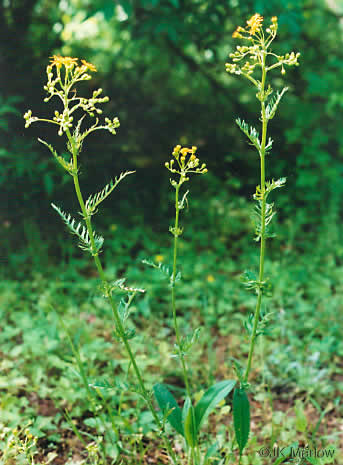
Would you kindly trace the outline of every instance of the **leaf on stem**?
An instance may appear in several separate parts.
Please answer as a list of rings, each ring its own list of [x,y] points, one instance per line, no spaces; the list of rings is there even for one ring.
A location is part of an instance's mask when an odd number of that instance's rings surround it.
[[[261,310],[256,332],[255,336],[255,340],[258,336],[262,335],[264,336],[272,334],[271,333],[271,327],[269,323],[271,318],[271,316],[276,312],[271,312],[267,313],[265,310]],[[251,337],[253,330],[254,318],[254,314],[252,313],[251,312],[244,323],[245,329]]]
[[[90,196],[87,200],[85,205],[88,215],[92,215],[96,213],[98,205],[109,196],[112,192],[117,186],[126,176],[135,172],[136,171],[127,171],[119,175],[121,176],[116,177],[107,184],[102,190],[97,193]]]
[[[73,164],[71,159],[68,163],[62,156],[61,156],[57,154],[57,153],[53,147],[45,141],[39,138],[38,137],[38,141],[47,147],[50,151],[54,157],[58,162],[68,173],[72,175],[73,173]]]
[[[237,118],[236,121],[237,124],[244,134],[248,137],[251,142],[256,148],[259,152],[261,148],[261,144],[259,138],[259,134],[256,129],[251,126],[249,127],[247,123],[239,118]]]
[[[269,121],[270,120],[274,117],[277,110],[279,104],[283,96],[287,91],[289,87],[284,87],[281,92],[277,92],[277,96],[271,97],[270,102],[267,104],[266,109],[266,117]]]
[[[182,356],[186,356],[189,351],[192,347],[198,340],[200,335],[201,327],[197,328],[189,334],[182,338],[180,342],[180,345],[176,344],[175,345],[175,351],[171,356],[175,358],[181,357],[180,356],[180,352]]]
[[[263,200],[263,198],[267,199],[268,196],[270,192],[271,192],[275,189],[284,187],[286,182],[286,178],[284,177],[277,180],[272,179],[272,181],[266,181],[264,195],[259,184],[258,187],[257,185],[255,194],[253,196],[255,200]]]
[[[123,339],[129,340],[134,338],[136,334],[135,329],[126,327],[127,320],[130,314],[130,307],[133,300],[135,296],[136,292],[133,292],[128,298],[127,300],[121,299],[118,307],[118,311],[119,317],[125,334],[121,334],[117,326],[114,331],[116,337],[118,341],[123,341]]]
[[[162,263],[157,264],[147,259],[142,259],[142,263],[160,271],[165,277],[169,278],[170,282],[170,286],[181,280],[181,272],[177,272],[175,276],[175,278],[173,278],[173,274],[172,269],[168,266]]]
[[[99,236],[94,233],[94,249],[93,249],[87,228],[81,222],[77,222],[71,215],[64,212],[58,207],[52,203],[51,206],[55,209],[67,226],[71,232],[71,233],[76,235],[79,239],[79,247],[83,250],[87,251],[93,255],[97,255],[100,251],[104,241],[103,237]]]
[[[254,239],[257,243],[261,239],[262,229],[262,222],[263,224],[262,215],[262,201],[258,200],[258,202],[253,212],[253,221],[255,225],[255,232],[256,236]],[[275,237],[275,234],[270,232],[269,226],[272,219],[276,213],[273,209],[273,203],[270,204],[266,203],[265,206],[264,227],[265,229],[265,238],[270,238]]]
[[[122,278],[115,281],[110,284],[109,292],[113,293],[112,292],[116,289],[120,289],[119,290],[131,293],[135,293],[137,292],[144,293],[145,291],[144,289],[140,288],[129,287],[125,285],[126,278]]]
[[[261,289],[264,295],[265,294],[268,296],[272,295],[271,294],[272,288],[271,284],[268,279],[261,281],[259,281],[255,273],[249,270],[247,270],[241,275],[241,280],[243,284],[248,290],[252,291],[257,294]]]

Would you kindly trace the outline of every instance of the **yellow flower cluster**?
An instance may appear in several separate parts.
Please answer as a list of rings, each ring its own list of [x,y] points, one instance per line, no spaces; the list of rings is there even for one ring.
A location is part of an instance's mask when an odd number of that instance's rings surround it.
[[[55,65],[57,69],[60,69],[63,65],[67,69],[71,69],[75,67],[76,65],[77,69],[77,73],[78,72],[82,70],[82,72],[88,71],[97,72],[97,71],[96,67],[92,64],[83,59],[81,59],[81,66],[78,66],[78,58],[66,57],[65,57],[58,55],[53,55],[50,59],[50,63],[49,67],[51,68]]]
[[[97,70],[95,66],[85,60],[67,56],[53,55],[46,69],[47,75],[47,82],[43,88],[48,94],[44,101],[47,102],[52,98],[56,96],[63,102],[63,111],[55,110],[53,119],[39,118],[32,115],[32,111],[28,110],[24,115],[26,129],[35,121],[43,121],[55,124],[59,126],[58,134],[61,136],[65,133],[73,132],[73,126],[77,130],[78,138],[78,144],[81,144],[83,139],[92,132],[99,129],[103,129],[108,130],[111,134],[116,134],[116,129],[120,126],[118,118],[105,118],[104,124],[100,125],[97,116],[102,114],[102,109],[98,106],[109,101],[108,96],[101,96],[103,91],[101,88],[94,90],[91,96],[87,98],[78,96],[75,87],[79,82],[92,79],[92,77],[88,72],[96,72]],[[83,117],[76,122],[74,116],[79,108],[91,117],[96,117],[96,122],[81,134],[80,129]]]
[[[245,28],[239,25],[232,35],[233,38],[246,38],[252,40],[251,36],[255,35],[261,30],[264,18],[260,14],[256,13],[248,20],[247,21],[247,26],[249,26]],[[248,33],[248,36],[243,35]]]
[[[195,155],[197,147],[193,145],[191,149],[186,147],[182,148],[180,144],[174,147],[172,154],[174,158],[165,163],[166,168],[173,173],[179,173],[183,182],[190,179],[186,177],[186,173],[191,173],[203,174],[207,172],[206,164],[204,163],[200,166],[199,158]],[[176,168],[174,165],[175,159],[177,163]]]
[[[251,17],[247,22],[247,24],[249,27],[250,28],[248,32],[249,32],[250,35],[255,35],[257,31],[259,31],[261,28],[263,21],[263,17],[257,13]]]
[[[232,36],[235,38],[242,38],[250,41],[250,46],[237,46],[235,51],[229,55],[233,63],[225,63],[226,71],[232,74],[243,75],[252,81],[258,87],[258,82],[252,76],[256,67],[265,67],[266,72],[277,67],[281,67],[281,74],[285,73],[284,65],[292,66],[298,64],[299,53],[292,52],[285,55],[277,55],[270,51],[270,46],[277,34],[278,24],[277,16],[273,16],[269,25],[264,31],[262,27],[264,19],[260,14],[256,13],[248,20],[245,28],[241,26],[237,27]],[[275,62],[268,65],[269,58]]]

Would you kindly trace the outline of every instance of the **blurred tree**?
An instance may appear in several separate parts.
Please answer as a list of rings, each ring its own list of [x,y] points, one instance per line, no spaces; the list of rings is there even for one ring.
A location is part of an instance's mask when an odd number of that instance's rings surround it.
[[[234,122],[237,115],[256,125],[256,98],[245,83],[226,74],[224,65],[229,52],[236,46],[231,32],[256,11],[267,17],[275,15],[279,16],[280,34],[275,47],[279,51],[293,49],[301,52],[301,66],[286,76],[291,89],[281,105],[280,118],[272,121],[275,149],[270,176],[287,175],[289,187],[277,202],[288,217],[297,205],[297,222],[305,228],[320,222],[320,215],[324,215],[334,193],[337,211],[337,197],[343,193],[341,178],[343,164],[340,132],[342,125],[343,80],[339,79],[343,66],[342,29],[342,13],[337,2],[320,0],[289,0],[286,4],[277,0],[217,0],[109,0],[16,1],[3,3],[1,20],[2,48],[1,58],[7,77],[1,91],[6,96],[21,95],[25,104],[19,104],[19,109],[31,107],[34,113],[39,113],[43,95],[44,71],[48,57],[55,53],[83,57],[97,65],[100,73],[88,84],[93,87],[100,86],[113,98],[104,111],[120,118],[121,126],[116,137],[94,138],[82,161],[89,166],[83,180],[91,191],[98,187],[104,171],[110,176],[124,168],[136,168],[135,190],[128,184],[118,191],[119,201],[111,215],[123,213],[129,204],[145,209],[146,214],[157,220],[164,205],[164,184],[168,182],[161,165],[176,143],[197,145],[202,158],[207,161],[210,169],[218,178],[227,179],[245,196],[250,196],[256,183],[256,154],[245,142]],[[68,196],[68,189],[59,189],[62,174],[55,168],[47,175],[48,154],[34,143],[34,157],[22,157],[23,170],[45,174],[45,181],[25,179],[22,190],[47,196],[56,188],[59,196]],[[10,126],[19,135],[25,147],[33,133],[22,135],[22,122],[18,120]],[[10,194],[17,187],[18,173],[13,170],[6,188]],[[274,74],[274,87],[282,88],[283,75]],[[15,47],[5,47],[14,37]]]

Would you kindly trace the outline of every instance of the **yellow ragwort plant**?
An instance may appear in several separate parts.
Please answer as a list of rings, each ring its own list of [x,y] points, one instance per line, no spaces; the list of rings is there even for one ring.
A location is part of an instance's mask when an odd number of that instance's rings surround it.
[[[192,394],[189,370],[186,360],[189,355],[194,344],[198,339],[200,327],[182,337],[177,318],[176,291],[176,285],[181,279],[181,272],[177,272],[178,240],[184,231],[180,226],[180,213],[185,207],[187,200],[188,190],[181,195],[181,187],[190,180],[190,174],[204,174],[208,171],[205,163],[201,163],[196,154],[197,147],[187,148],[177,144],[172,153],[172,159],[165,163],[166,168],[177,178],[169,180],[175,191],[175,212],[174,225],[168,229],[174,238],[173,245],[173,263],[171,269],[161,263],[157,264],[144,260],[146,264],[158,269],[169,278],[171,290],[171,297],[172,317],[176,338],[175,349],[171,356],[180,360],[185,387],[185,397],[182,409],[166,385],[159,383],[154,386],[154,394],[164,416],[177,433],[183,437],[187,455],[187,465],[204,465],[210,463],[211,457],[217,453],[218,444],[214,443],[209,445],[201,442],[201,427],[210,413],[232,390],[236,384],[236,380],[224,380],[216,383],[207,389],[196,403]]]
[[[265,157],[271,153],[273,141],[269,136],[267,140],[268,123],[275,115],[282,97],[289,88],[284,88],[273,96],[274,91],[268,81],[268,72],[280,67],[281,74],[285,75],[285,66],[298,65],[299,53],[291,52],[284,55],[277,55],[271,49],[271,45],[277,35],[278,25],[277,17],[272,17],[269,25],[264,29],[264,18],[256,12],[247,22],[245,27],[240,26],[233,32],[233,38],[244,40],[246,44],[237,46],[235,51],[230,54],[233,63],[226,63],[226,71],[232,74],[241,75],[248,79],[257,90],[256,97],[260,103],[260,116],[262,135],[253,127],[238,118],[236,122],[240,128],[258,152],[260,159],[260,183],[257,187],[254,197],[257,203],[255,211],[256,236],[255,240],[260,242],[260,256],[258,277],[249,271],[245,273],[245,285],[257,294],[256,306],[254,315],[249,316],[246,326],[250,337],[250,344],[247,364],[244,372],[236,365],[236,371],[241,385],[234,392],[234,401],[233,408],[236,437],[241,457],[248,439],[250,427],[249,401],[246,392],[249,387],[248,379],[251,367],[255,342],[258,335],[266,334],[266,327],[269,315],[261,311],[262,297],[268,290],[269,284],[264,275],[264,269],[266,246],[266,238],[274,237],[269,228],[271,221],[275,214],[272,203],[267,203],[268,196],[274,189],[284,187],[286,179],[266,181],[265,174]]]
[[[107,96],[101,96],[102,92],[101,88],[94,91],[91,97],[82,97],[77,94],[76,85],[80,82],[92,79],[89,72],[96,72],[96,66],[82,59],[80,64],[78,58],[64,57],[54,55],[46,69],[48,80],[44,88],[48,95],[43,101],[48,102],[52,97],[56,97],[61,101],[62,111],[56,110],[52,119],[32,116],[32,111],[28,110],[24,116],[26,122],[25,127],[29,127],[34,122],[47,122],[57,126],[59,136],[66,135],[67,141],[67,148],[71,156],[69,160],[62,156],[58,155],[54,148],[46,142],[39,138],[40,142],[47,146],[57,161],[71,176],[73,180],[76,194],[81,210],[82,222],[78,221],[53,204],[52,205],[72,233],[78,237],[80,248],[90,253],[94,260],[102,285],[103,294],[111,306],[113,317],[116,337],[123,343],[138,383],[137,391],[144,399],[162,435],[164,443],[172,462],[176,464],[177,460],[168,438],[164,432],[164,425],[153,405],[150,393],[145,386],[141,372],[129,341],[134,336],[133,331],[127,328],[127,320],[130,305],[136,293],[145,290],[126,287],[123,279],[113,282],[108,281],[99,257],[104,241],[102,236],[95,234],[92,223],[92,216],[96,214],[100,203],[106,199],[117,186],[121,180],[134,172],[130,171],[122,173],[111,181],[99,192],[91,196],[85,201],[80,188],[78,163],[80,154],[85,138],[96,130],[104,129],[115,135],[120,124],[117,117],[111,119],[105,118],[104,123],[100,123],[98,116],[102,114],[99,105],[109,101]],[[91,402],[95,401],[82,365],[79,354],[70,339],[84,385]],[[128,298],[119,308],[111,295],[116,287],[127,293]],[[87,115],[96,121],[83,130],[82,126]],[[84,114],[79,117],[75,117],[80,112]]]

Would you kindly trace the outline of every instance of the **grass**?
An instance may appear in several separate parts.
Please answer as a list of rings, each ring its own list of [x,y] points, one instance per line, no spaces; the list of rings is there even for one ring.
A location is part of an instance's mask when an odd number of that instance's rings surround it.
[[[90,410],[66,332],[60,322],[62,318],[80,354],[84,367],[90,379],[106,386],[106,382],[114,387],[99,390],[110,405],[118,429],[112,446],[107,448],[108,464],[123,449],[126,464],[147,463],[168,463],[156,446],[159,441],[152,417],[137,394],[122,389],[128,366],[122,346],[113,341],[110,310],[96,291],[98,281],[84,259],[71,259],[73,266],[52,267],[21,280],[5,279],[1,282],[0,302],[2,329],[0,333],[1,355],[1,412],[2,435],[16,427],[23,427],[31,420],[30,432],[38,437],[36,463],[43,463],[51,452],[58,454],[52,464],[77,463],[90,457],[85,446],[76,435],[65,416],[66,410],[87,445],[101,436],[101,427]],[[285,244],[282,239],[284,225],[280,225],[279,238],[274,241],[266,267],[274,282],[273,296],[266,300],[269,310],[274,312],[271,335],[257,342],[256,361],[251,374],[256,390],[252,404],[252,431],[243,464],[270,464],[272,459],[259,458],[257,450],[276,441],[282,447],[297,441],[302,445],[315,443],[318,448],[332,444],[337,450],[334,463],[342,463],[342,407],[339,400],[343,388],[342,297],[343,291],[341,280],[343,265],[335,261],[335,244],[325,248],[318,247],[315,255],[309,250],[299,256],[299,250],[307,244]],[[223,242],[214,240],[215,230],[208,230],[206,234],[198,227],[202,220],[204,205],[200,196],[192,204],[192,220],[180,241],[180,262],[184,278],[179,287],[179,320],[182,328],[204,326],[199,342],[194,346],[190,368],[196,398],[214,381],[233,377],[232,358],[244,363],[248,350],[248,338],[241,330],[243,321],[255,306],[255,298],[244,290],[239,278],[241,269],[259,259],[243,241],[229,251]],[[147,375],[147,387],[151,388],[154,383],[161,382],[173,387],[175,395],[179,399],[184,387],[180,367],[168,357],[174,346],[175,337],[166,320],[169,310],[169,300],[165,292],[166,283],[159,274],[142,266],[140,261],[153,253],[152,243],[161,261],[171,264],[169,244],[161,239],[159,233],[149,233],[137,247],[138,238],[145,237],[142,232],[119,224],[116,231],[109,225],[106,239],[109,249],[105,255],[106,273],[113,278],[121,278],[124,272],[129,282],[145,287],[148,291],[134,303],[131,325],[136,327],[138,336],[133,341],[140,365]],[[224,455],[237,454],[229,403],[218,406],[202,436],[216,434]],[[252,229],[242,218],[240,228]],[[328,234],[335,225],[326,225]],[[129,374],[128,384],[136,384]],[[116,251],[116,266],[111,258]],[[109,414],[104,413],[106,420],[110,424]]]

